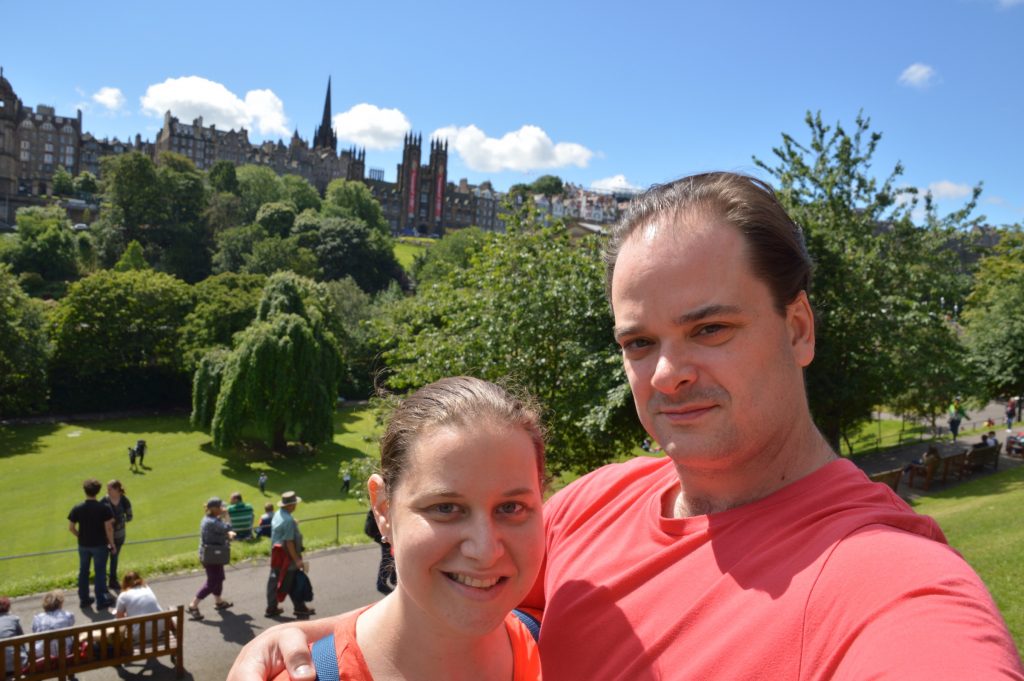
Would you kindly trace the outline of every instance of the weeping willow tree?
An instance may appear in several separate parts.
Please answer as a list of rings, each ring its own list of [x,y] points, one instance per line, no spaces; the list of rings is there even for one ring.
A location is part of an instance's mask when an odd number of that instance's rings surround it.
[[[196,427],[210,428],[215,448],[224,449],[254,435],[277,451],[285,452],[290,440],[314,446],[329,442],[333,434],[332,416],[342,373],[342,363],[335,339],[325,326],[322,313],[314,302],[319,296],[317,285],[292,273],[281,272],[271,277],[265,286],[255,321],[236,337],[231,352],[211,351],[200,363],[194,378],[192,419]]]

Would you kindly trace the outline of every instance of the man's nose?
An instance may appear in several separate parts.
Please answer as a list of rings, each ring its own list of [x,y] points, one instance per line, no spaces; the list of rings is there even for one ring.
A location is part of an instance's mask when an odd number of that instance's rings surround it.
[[[697,373],[692,357],[682,349],[677,347],[666,346],[658,356],[651,380],[652,387],[660,392],[668,394],[676,392],[680,387],[696,381]]]

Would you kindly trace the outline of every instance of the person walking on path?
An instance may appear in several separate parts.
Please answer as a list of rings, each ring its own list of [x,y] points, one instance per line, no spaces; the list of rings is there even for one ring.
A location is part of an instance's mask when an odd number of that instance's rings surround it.
[[[301,500],[294,491],[286,491],[278,504],[279,509],[274,515],[271,528],[271,567],[266,589],[266,597],[267,607],[265,613],[267,617],[276,617],[284,613],[277,603],[283,601],[286,595],[292,599],[294,612],[297,617],[308,617],[315,614],[315,610],[309,607],[303,599],[296,594],[292,587],[299,571],[305,573],[307,567],[302,557],[302,536],[297,524],[292,515],[297,505]]]
[[[234,492],[230,498],[231,504],[227,507],[227,511],[232,529],[234,530],[238,539],[248,539],[252,537],[252,530],[254,519],[254,508],[249,504],[244,502],[240,492]]]
[[[956,397],[950,405],[948,411],[949,418],[948,423],[954,442],[957,440],[961,424],[963,419],[967,418],[966,411],[962,405],[959,397]]]
[[[90,564],[94,571],[95,602],[98,609],[107,609],[115,603],[108,590],[107,575],[107,563],[109,555],[117,552],[113,529],[114,523],[114,515],[110,508],[95,498],[103,486],[97,479],[87,479],[82,483],[86,499],[72,508],[68,516],[69,531],[77,537],[79,555],[78,592],[81,607],[87,607],[93,604],[94,599],[90,597],[89,588]]]
[[[1013,425],[1016,413],[1016,403],[1015,398],[1011,397],[1007,399],[1007,404],[1005,412],[1007,427],[1007,432],[1012,432],[1013,428]]]
[[[132,508],[130,501],[124,493],[124,489],[120,480],[114,479],[107,484],[107,494],[100,502],[109,507],[114,516],[113,535],[116,550],[110,555],[108,588],[113,591],[119,591],[120,587],[117,575],[119,560],[126,537],[126,523],[133,519]]]
[[[375,517],[372,508],[368,511],[364,526],[364,532],[380,546],[381,556],[377,574],[376,587],[379,592],[385,595],[391,593],[394,589],[397,578],[394,558],[391,547],[388,543],[384,542]]]
[[[213,496],[206,503],[204,516],[200,525],[200,561],[206,573],[206,580],[187,607],[187,612],[196,620],[204,619],[199,608],[199,603],[212,593],[215,600],[215,609],[220,610],[231,607],[233,603],[222,598],[223,584],[225,580],[224,566],[229,562],[229,542],[236,535],[222,519],[223,509],[222,499]]]

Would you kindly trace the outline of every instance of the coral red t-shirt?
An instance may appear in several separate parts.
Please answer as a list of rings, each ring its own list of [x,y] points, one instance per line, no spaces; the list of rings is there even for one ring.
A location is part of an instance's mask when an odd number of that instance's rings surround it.
[[[335,617],[334,638],[336,656],[339,664],[339,681],[374,681],[356,639],[356,623],[359,616],[374,605],[372,604]],[[536,643],[530,633],[516,617],[510,614],[505,620],[505,625],[512,648],[514,671],[513,681],[541,681],[541,667]],[[276,677],[274,681],[288,681],[290,677],[286,671]]]
[[[796,681],[834,679],[1023,679],[1020,657],[998,611],[978,576],[948,544],[934,520],[915,513],[885,485],[872,483],[849,461],[837,460],[761,500],[720,513],[679,519],[661,517],[662,499],[679,486],[671,460],[647,457],[598,469],[557,493],[545,506],[546,554],[544,569],[522,607],[544,611],[539,642],[545,678],[561,681],[611,681],[789,679]]]

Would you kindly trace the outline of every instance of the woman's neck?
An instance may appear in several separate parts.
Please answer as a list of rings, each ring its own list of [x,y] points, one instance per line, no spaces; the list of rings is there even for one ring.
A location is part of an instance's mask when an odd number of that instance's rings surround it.
[[[464,635],[442,629],[436,620],[422,621],[415,613],[423,614],[417,608],[402,602],[402,595],[396,591],[362,614],[356,624],[357,640],[375,681],[427,681],[444,678],[448,681],[510,681],[513,677],[513,658],[510,641],[503,623],[489,633],[479,636]]]

